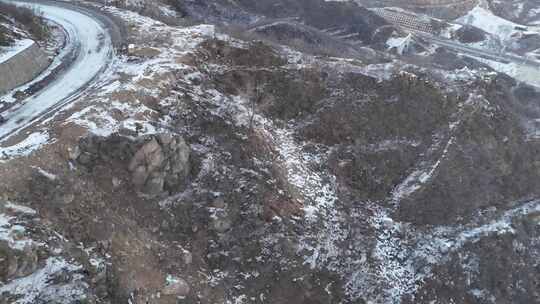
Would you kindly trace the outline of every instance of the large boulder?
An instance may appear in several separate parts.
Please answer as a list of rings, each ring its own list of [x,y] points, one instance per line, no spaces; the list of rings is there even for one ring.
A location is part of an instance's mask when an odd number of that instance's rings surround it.
[[[172,277],[168,277],[167,279],[167,283],[162,290],[162,293],[167,296],[171,296],[184,297],[188,295],[190,291],[190,287],[189,285],[184,279],[180,278]]]
[[[152,138],[142,145],[131,159],[128,168],[132,175],[132,183],[146,194],[153,195],[157,195],[167,190],[172,190],[185,181],[190,171],[189,156],[190,158],[190,149],[181,137],[176,137],[166,134],[161,134]]]
[[[131,184],[141,193],[152,196],[179,191],[185,184],[190,172],[190,148],[181,136],[166,134],[144,136],[134,139],[117,135],[106,137],[91,136],[82,139],[78,147],[69,155],[72,159],[91,170],[99,166],[109,166],[112,170],[116,169],[128,171]]]

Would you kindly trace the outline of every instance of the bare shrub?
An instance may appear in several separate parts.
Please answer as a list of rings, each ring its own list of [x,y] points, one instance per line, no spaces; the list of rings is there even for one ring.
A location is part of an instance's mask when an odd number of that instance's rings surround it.
[[[9,37],[7,33],[7,29],[5,28],[6,27],[0,26],[0,46],[6,46],[10,44],[12,42],[10,37]]]
[[[165,2],[170,5],[182,16],[187,16],[187,10],[185,9],[183,1],[177,0],[166,0]]]

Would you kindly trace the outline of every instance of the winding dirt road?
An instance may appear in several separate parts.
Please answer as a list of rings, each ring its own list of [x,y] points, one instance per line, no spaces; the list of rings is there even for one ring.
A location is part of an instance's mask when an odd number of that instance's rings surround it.
[[[51,1],[6,1],[14,4],[30,6],[42,12],[45,18],[62,27],[67,34],[65,47],[55,59],[51,67],[64,60],[72,60],[69,66],[56,76],[55,80],[46,87],[25,100],[20,107],[9,110],[1,115],[8,120],[0,126],[0,142],[5,140],[19,131],[40,119],[56,111],[74,100],[97,83],[99,76],[110,67],[114,57],[113,41],[111,31],[103,21],[103,16],[97,16],[98,13],[90,10],[80,9],[75,6]],[[43,73],[51,73],[50,69]]]

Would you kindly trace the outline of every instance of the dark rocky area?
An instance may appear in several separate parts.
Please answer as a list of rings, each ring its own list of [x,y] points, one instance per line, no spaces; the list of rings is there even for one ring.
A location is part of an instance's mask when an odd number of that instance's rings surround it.
[[[482,41],[486,39],[486,34],[484,33],[480,30],[476,28],[469,26],[464,26],[462,27],[456,31],[456,35],[457,35],[459,41],[463,43],[471,43],[478,42]]]

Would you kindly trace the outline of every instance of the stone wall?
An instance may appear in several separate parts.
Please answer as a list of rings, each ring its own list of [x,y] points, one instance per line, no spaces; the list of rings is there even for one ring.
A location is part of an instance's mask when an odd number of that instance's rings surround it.
[[[47,68],[49,64],[49,60],[46,54],[39,47],[36,42],[24,50],[4,62],[0,63],[0,95],[2,95],[17,87],[30,81],[40,74],[43,70]]]

